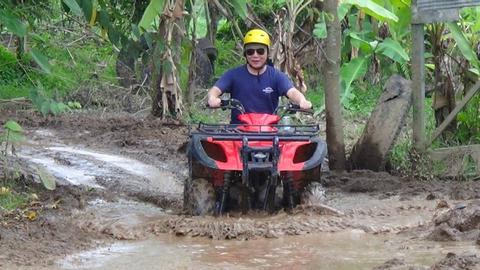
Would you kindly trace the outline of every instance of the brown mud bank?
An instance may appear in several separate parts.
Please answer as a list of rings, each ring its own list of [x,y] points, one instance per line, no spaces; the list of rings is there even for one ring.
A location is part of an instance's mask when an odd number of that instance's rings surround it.
[[[99,243],[110,241],[106,235],[82,230],[76,225],[76,220],[72,219],[72,211],[84,208],[86,201],[100,197],[113,199],[113,195],[77,187],[61,186],[54,191],[47,191],[40,185],[31,182],[17,185],[16,191],[36,194],[37,198],[21,210],[13,211],[0,210],[0,268],[11,266],[39,266],[53,264],[55,258],[65,256],[76,251],[96,247]]]
[[[228,239],[248,240],[269,238],[279,239],[291,236],[353,231],[403,239],[396,244],[400,250],[411,241],[439,241],[446,242],[463,241],[480,250],[480,182],[431,181],[409,180],[384,173],[361,171],[337,174],[330,172],[324,175],[322,181],[323,187],[308,204],[299,206],[291,213],[279,212],[273,215],[253,211],[245,215],[234,212],[219,218],[186,216],[182,214],[181,188],[187,172],[187,163],[184,150],[188,137],[188,127],[178,122],[165,122],[152,118],[145,118],[124,114],[81,113],[50,118],[19,112],[7,113],[0,115],[0,124],[11,118],[25,127],[27,141],[17,147],[17,158],[24,169],[32,165],[45,166],[57,179],[57,189],[51,193],[34,184],[33,170],[23,169],[22,187],[27,186],[39,194],[37,205],[38,218],[29,221],[23,213],[2,211],[0,225],[0,266],[35,265],[47,268],[65,255],[120,240],[141,241],[157,237],[166,233],[184,238],[199,237],[221,241]],[[456,252],[431,265],[431,269],[480,269],[478,256]],[[385,263],[377,269],[408,269],[410,263],[385,257]]]

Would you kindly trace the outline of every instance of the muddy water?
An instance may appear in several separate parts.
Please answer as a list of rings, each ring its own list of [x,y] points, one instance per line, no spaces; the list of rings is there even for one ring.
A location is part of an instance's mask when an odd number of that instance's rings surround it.
[[[413,211],[417,215],[398,212],[399,216],[391,215],[385,209],[401,207],[409,208],[408,204],[404,207],[398,198],[391,198],[377,204],[370,198],[358,195],[340,200],[332,199],[338,208],[347,211],[354,208],[351,204],[371,205],[354,211],[357,215],[349,217],[351,223],[350,228],[333,232],[319,232],[294,236],[284,236],[274,239],[259,238],[247,241],[231,240],[215,240],[199,237],[184,237],[167,234],[152,235],[147,232],[149,227],[144,225],[169,217],[169,213],[145,203],[126,201],[109,202],[99,201],[91,201],[85,210],[77,215],[91,218],[83,220],[90,230],[106,230],[119,239],[134,239],[125,241],[119,241],[107,246],[71,255],[56,262],[50,269],[201,269],[339,269],[343,270],[368,269],[378,266],[391,259],[399,259],[409,266],[429,267],[450,252],[465,254],[479,254],[480,250],[473,242],[442,243],[429,241],[418,235],[395,232],[407,227],[415,228],[426,221],[430,210],[426,205],[414,200],[408,203],[422,205],[417,207],[426,211]],[[284,217],[278,215],[270,219],[280,223],[285,222]],[[245,218],[227,218],[231,222],[241,223]],[[381,218],[375,216],[377,210]]]
[[[102,248],[72,255],[58,262],[52,269],[163,269],[335,269],[341,270],[368,269],[382,264],[387,260],[395,258],[402,260],[410,266],[429,266],[449,252],[478,254],[480,250],[469,243],[459,243],[444,245],[437,243],[411,240],[406,242],[399,237],[383,235],[370,235],[357,230],[338,233],[325,233],[281,238],[277,239],[261,239],[250,241],[214,241],[206,239],[183,238],[167,235],[143,241],[131,242],[121,242]]]
[[[336,193],[328,190],[321,202],[343,214],[331,216],[307,211],[291,215],[281,214],[271,217],[259,217],[222,218],[214,221],[220,228],[243,228],[245,235],[255,235],[256,239],[247,241],[231,240],[212,240],[208,238],[183,237],[159,233],[153,229],[169,220],[176,221],[185,219],[193,231],[208,229],[212,219],[192,218],[172,215],[172,210],[137,201],[132,198],[110,201],[96,200],[88,202],[86,208],[73,213],[72,220],[78,220],[79,229],[104,233],[121,240],[109,245],[68,256],[55,262],[45,269],[252,269],[370,269],[394,258],[402,260],[410,266],[430,266],[448,252],[479,254],[480,250],[473,242],[460,242],[444,244],[426,241],[422,235],[407,235],[405,231],[430,224],[438,202],[425,200],[425,195],[410,196],[407,201],[398,196],[381,197],[358,193]],[[134,159],[103,152],[38,139],[19,151],[19,156],[49,170],[62,184],[83,185],[109,190],[113,186],[126,186],[122,190],[135,189],[157,190],[161,196],[181,197],[181,183],[173,173],[159,167],[146,164]],[[48,132],[39,132],[38,136],[44,138],[51,137]],[[289,231],[306,235],[289,236]],[[269,227],[269,233],[257,233]],[[267,235],[279,238],[266,240]]]

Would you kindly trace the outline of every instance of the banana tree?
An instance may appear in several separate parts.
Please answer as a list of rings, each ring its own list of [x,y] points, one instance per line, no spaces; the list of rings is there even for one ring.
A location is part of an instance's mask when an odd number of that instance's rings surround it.
[[[121,6],[122,10],[112,10],[110,5],[104,0],[62,0],[64,5],[77,16],[84,17],[90,26],[101,28],[103,36],[109,40],[126,54],[126,60],[131,59],[137,61],[138,56],[142,54],[147,57],[151,73],[150,84],[152,91],[152,114],[163,118],[170,117],[177,118],[182,115],[183,95],[180,84],[180,73],[186,69],[181,69],[182,42],[188,34],[185,24],[185,15],[192,16],[187,11],[196,2],[192,0],[186,2],[182,0],[137,0],[133,2],[125,2],[117,0],[110,0],[116,3],[114,7]],[[230,16],[240,14],[242,18],[246,18],[246,0],[228,0],[221,3],[217,0],[203,0],[208,13],[212,6]],[[136,16],[141,11],[141,18],[139,22],[134,19],[140,16]],[[119,16],[130,11],[129,16]],[[131,70],[124,74],[133,74]],[[140,46],[138,40],[144,41]],[[133,11],[128,10],[129,4],[130,6]],[[146,48],[150,51],[145,54]],[[125,21],[124,17],[130,18]]]
[[[183,16],[185,12],[185,4],[183,0],[151,0],[139,25],[140,29],[147,29],[157,17],[160,13],[156,39],[156,43],[153,53],[153,69],[152,83],[153,95],[152,114],[164,118],[170,115],[177,119],[182,113],[182,90],[180,84],[180,77],[178,63],[180,64],[181,42],[185,35],[185,24]],[[245,18],[246,14],[246,4],[245,0],[229,0],[224,7],[218,1],[214,1],[216,7],[224,12],[226,16],[231,16],[233,10]],[[191,60],[195,59],[192,54]],[[191,7],[193,3],[188,3]],[[190,78],[189,81],[195,81]]]
[[[363,13],[371,18],[366,26],[358,29],[350,28],[345,30],[343,35],[343,51],[347,54],[343,57],[343,61],[340,72],[342,89],[341,102],[344,106],[348,107],[348,101],[354,97],[352,90],[353,83],[366,75],[370,66],[375,66],[378,60],[391,64],[398,65],[401,72],[408,77],[408,68],[406,68],[409,61],[409,55],[401,39],[405,37],[408,33],[408,17],[405,13],[409,10],[409,1],[396,0],[386,1],[362,0],[343,0],[338,9],[338,14],[339,18],[356,21],[358,15]],[[389,25],[390,37],[383,38],[376,36],[372,25],[378,23],[385,23]],[[318,22],[314,33],[317,37],[322,38],[327,34],[324,30],[325,20],[330,19],[327,13],[320,22]],[[355,48],[355,55],[351,55],[352,49],[350,48]],[[385,6],[379,5],[381,1]],[[357,11],[351,9],[355,6]]]
[[[467,96],[467,91],[477,81],[480,75],[480,61],[477,55],[473,48],[478,42],[477,32],[479,29],[477,25],[477,20],[478,10],[471,9],[464,12],[459,23],[447,23],[443,25],[444,31],[438,31],[438,42],[441,46],[436,50],[441,52],[437,55],[433,50],[436,89],[434,93],[434,101],[433,105],[438,126],[447,119],[449,115],[454,111],[457,105],[457,99]],[[479,98],[469,102],[468,107],[457,115],[459,116],[451,122],[447,128],[451,135],[457,134],[456,138],[466,143],[470,143],[470,139],[478,138],[478,130],[480,130],[480,121],[478,117]],[[445,139],[448,134],[442,133]]]
[[[308,90],[304,79],[303,73],[299,64],[294,55],[295,49],[294,51],[293,37],[296,31],[295,27],[297,18],[301,12],[305,10],[313,0],[290,0],[286,2],[286,13],[276,15],[276,32],[274,38],[271,55],[274,65],[287,74],[294,81],[296,88],[305,93]]]
[[[170,1],[158,0],[152,0],[147,7],[143,16],[139,24],[139,28],[145,31],[152,28],[152,23],[158,19],[158,25],[155,36],[156,42],[153,49],[152,75],[151,87],[153,92],[152,115],[164,118],[168,116],[179,117],[182,113],[182,93],[179,82],[179,73],[176,64],[180,61],[179,48],[183,34],[183,20],[184,4],[183,0]]]

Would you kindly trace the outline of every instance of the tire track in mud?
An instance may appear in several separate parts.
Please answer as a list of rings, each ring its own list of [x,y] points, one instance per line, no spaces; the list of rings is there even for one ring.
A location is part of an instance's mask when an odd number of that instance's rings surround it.
[[[133,159],[121,156],[103,153],[85,149],[76,148],[57,143],[53,145],[35,142],[29,142],[29,146],[21,149],[18,153],[18,157],[24,160],[47,169],[56,179],[58,185],[82,185],[93,188],[100,189],[104,189],[129,196],[144,201],[153,203],[163,208],[176,209],[178,210],[181,203],[181,195],[182,189],[180,181],[173,173]]]

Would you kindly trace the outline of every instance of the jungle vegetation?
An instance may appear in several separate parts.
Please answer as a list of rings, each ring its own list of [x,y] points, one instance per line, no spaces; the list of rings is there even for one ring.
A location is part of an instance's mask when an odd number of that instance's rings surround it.
[[[163,118],[181,119],[188,122],[211,120],[208,115],[197,115],[198,107],[204,97],[206,86],[230,67],[243,63],[241,47],[242,34],[254,26],[268,30],[273,40],[271,57],[275,65],[290,75],[296,86],[304,91],[315,107],[315,117],[322,117],[325,110],[325,70],[328,59],[325,53],[328,23],[335,17],[324,8],[329,1],[295,0],[137,0],[133,1],[111,0],[7,0],[0,2],[0,104],[11,103],[28,104],[44,115],[55,115],[74,110],[95,107],[126,107],[132,112],[148,109],[152,115]],[[410,80],[412,44],[411,27],[411,0],[343,0],[334,2],[341,27],[340,70],[340,104],[344,118],[368,117],[374,107],[386,80],[395,73]],[[425,29],[428,122],[427,127],[430,132],[445,119],[480,74],[479,48],[480,8],[467,8],[462,10],[458,22],[427,24]],[[476,95],[449,126],[448,132],[435,142],[434,146],[480,143],[480,96]],[[207,40],[216,48],[209,81],[200,88],[198,81],[205,69],[205,59],[197,55],[205,52],[197,49],[202,40]],[[94,99],[98,95],[108,95],[136,101],[139,107]],[[409,146],[406,142],[392,151],[404,156]]]

